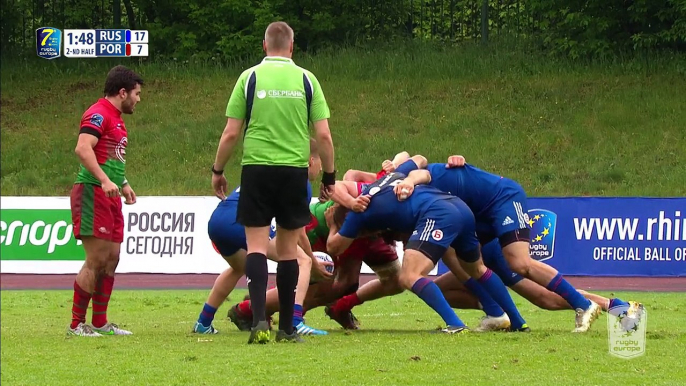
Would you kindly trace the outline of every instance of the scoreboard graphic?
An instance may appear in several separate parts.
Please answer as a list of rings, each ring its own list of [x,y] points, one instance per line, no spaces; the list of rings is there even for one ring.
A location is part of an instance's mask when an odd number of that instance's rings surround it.
[[[36,30],[36,45],[37,55],[42,58],[51,59],[59,57],[63,54],[67,58],[128,57],[148,57],[148,49],[149,35],[147,30],[110,29],[66,29],[62,31],[51,27],[43,27]]]

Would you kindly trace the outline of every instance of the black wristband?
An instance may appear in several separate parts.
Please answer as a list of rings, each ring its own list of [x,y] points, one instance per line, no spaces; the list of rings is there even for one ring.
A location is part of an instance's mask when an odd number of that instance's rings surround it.
[[[224,171],[225,170],[215,170],[214,165],[212,165],[211,169],[212,173],[216,174],[217,175],[222,175]]]
[[[322,178],[321,183],[328,186],[330,185],[334,185],[335,183],[335,171],[331,173],[323,172]]]

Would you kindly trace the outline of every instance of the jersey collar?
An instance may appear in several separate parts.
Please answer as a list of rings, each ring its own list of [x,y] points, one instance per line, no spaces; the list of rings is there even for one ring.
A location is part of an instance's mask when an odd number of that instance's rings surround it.
[[[277,56],[266,56],[263,60],[262,62],[280,62],[294,64],[293,60],[289,58],[285,57]]]
[[[114,113],[118,115],[116,116],[121,116],[121,111],[112,104],[108,99],[104,98],[100,98],[99,100],[100,104],[101,104]]]

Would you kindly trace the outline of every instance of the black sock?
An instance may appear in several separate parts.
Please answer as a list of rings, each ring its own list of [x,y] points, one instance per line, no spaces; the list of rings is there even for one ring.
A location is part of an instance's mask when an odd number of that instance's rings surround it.
[[[247,255],[245,267],[245,273],[247,279],[253,317],[253,328],[261,321],[266,321],[266,295],[268,276],[267,259],[265,255],[260,253],[252,253]]]
[[[295,293],[299,276],[299,266],[297,260],[278,261],[276,280],[276,284],[278,289],[279,305],[279,330],[283,330],[286,334],[292,334],[293,330],[293,317],[294,311]]]

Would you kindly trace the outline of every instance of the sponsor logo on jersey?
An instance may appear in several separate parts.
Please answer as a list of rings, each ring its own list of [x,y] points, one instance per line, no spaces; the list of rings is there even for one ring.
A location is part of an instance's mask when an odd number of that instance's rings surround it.
[[[439,241],[443,239],[443,233],[441,230],[437,229],[431,233],[432,238],[437,241]]]
[[[96,113],[91,115],[90,122],[93,125],[99,128],[101,128],[104,120],[104,117],[101,115]]]
[[[118,159],[123,163],[126,163],[125,156],[126,155],[127,137],[123,137],[115,147],[115,154]]]

